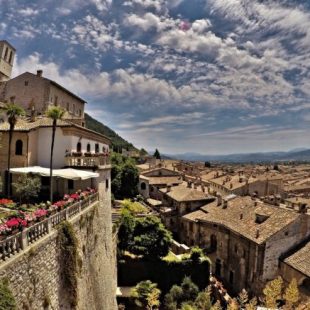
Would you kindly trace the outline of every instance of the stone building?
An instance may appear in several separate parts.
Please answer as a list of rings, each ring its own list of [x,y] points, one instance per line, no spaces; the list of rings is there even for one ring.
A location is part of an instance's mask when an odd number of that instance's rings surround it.
[[[110,165],[108,157],[110,141],[107,137],[66,120],[60,120],[56,130],[53,161],[53,168],[56,169],[67,167],[92,171],[97,171],[100,176],[97,180],[87,181],[92,183],[77,181],[54,180],[55,183],[54,188],[59,194],[66,193],[88,186],[95,186],[97,182],[104,181],[110,187]],[[38,117],[34,120],[24,119],[19,119],[15,127],[12,140],[11,155],[11,168],[30,167],[37,166],[49,168],[50,150],[52,135],[52,121],[45,117]],[[7,165],[9,130],[9,124],[6,122],[0,124],[0,130],[2,146],[0,149],[0,168],[3,184],[6,184]],[[48,177],[42,177],[42,188],[46,188],[48,193],[49,181]],[[12,182],[18,177],[14,176]],[[3,192],[7,188],[3,186]]]
[[[62,107],[67,113],[66,117],[79,124],[84,126],[84,105],[87,102],[56,82],[44,77],[43,76],[43,70],[38,70],[36,75],[29,72],[26,72],[12,79],[0,84],[0,101],[5,102],[13,102],[21,106],[26,110],[27,114],[35,113],[37,115],[43,115],[47,110],[49,106],[54,105]]]
[[[301,208],[298,212],[264,204],[249,197],[230,196],[225,199],[220,198],[194,212],[187,214],[182,217],[180,230],[182,242],[188,245],[197,245],[205,249],[213,263],[213,273],[222,280],[231,291],[237,293],[244,288],[256,295],[260,294],[266,282],[273,279],[281,272],[279,265],[281,257],[290,250],[298,245],[310,236],[310,216],[305,213],[305,209]]]
[[[253,175],[249,176],[246,176],[242,174],[236,174],[234,175],[225,175],[208,181],[211,190],[218,193],[222,195],[226,195],[233,194],[242,196],[251,195],[255,195],[258,197],[281,194],[283,193],[283,181],[281,176],[277,175],[263,175],[257,176]]]
[[[139,177],[139,182],[138,189],[140,194],[146,199],[150,198],[158,200],[162,200],[162,194],[159,189],[165,188],[169,185],[170,186],[176,186],[182,183],[182,177],[178,172],[174,171],[164,168],[156,168],[151,170],[141,173]]]
[[[301,295],[305,298],[310,298],[310,261],[309,257],[310,253],[310,240],[308,240],[287,253],[281,259],[279,269],[280,267],[280,273],[286,283],[291,282],[294,277],[297,281]]]
[[[169,187],[160,189],[160,191],[163,195],[162,200],[162,206],[160,210],[160,215],[163,222],[168,229],[174,233],[176,239],[180,239],[180,237],[183,233],[180,223],[182,216],[186,214],[190,213],[211,202],[214,201],[215,198],[195,189],[188,186],[180,185],[179,186]]]
[[[12,70],[16,51],[14,47],[8,42],[4,40],[3,40],[1,41],[0,42],[0,97],[1,95],[1,82],[8,81],[11,77]]]

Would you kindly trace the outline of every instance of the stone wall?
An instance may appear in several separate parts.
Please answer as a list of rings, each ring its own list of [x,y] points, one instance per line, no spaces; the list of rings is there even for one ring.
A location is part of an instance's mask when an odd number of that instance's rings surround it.
[[[105,189],[105,184],[101,183],[99,187],[99,202],[92,205],[70,220],[73,226],[78,242],[78,286],[77,309],[112,310],[117,308],[115,299],[116,287],[116,270],[115,251],[112,241],[112,231],[110,197],[110,191]],[[5,262],[0,263],[0,279],[7,278],[19,309],[71,309],[68,296],[61,272],[64,263],[61,259],[61,250],[57,241],[58,231],[53,231],[24,250]]]

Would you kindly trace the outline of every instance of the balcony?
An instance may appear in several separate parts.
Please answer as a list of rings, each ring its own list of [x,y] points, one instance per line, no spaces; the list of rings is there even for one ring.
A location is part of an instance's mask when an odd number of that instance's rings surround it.
[[[97,168],[101,169],[106,168],[111,168],[110,159],[110,157],[106,154],[95,154],[97,153],[91,154],[74,153],[67,155],[65,158],[65,165],[68,167],[77,168],[81,167],[86,168]]]

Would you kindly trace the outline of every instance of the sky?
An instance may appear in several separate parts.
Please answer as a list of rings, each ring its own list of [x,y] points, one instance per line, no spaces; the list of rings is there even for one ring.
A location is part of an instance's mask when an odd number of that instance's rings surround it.
[[[293,0],[65,0],[24,1],[20,0],[0,0],[0,39],[6,39],[18,50],[12,76],[28,71],[35,73],[37,69],[43,69],[43,75],[58,82],[87,101],[86,112],[113,129],[136,146],[152,151],[157,147],[162,152],[170,154],[193,152],[208,154],[221,154],[289,150],[310,145],[310,1]]]

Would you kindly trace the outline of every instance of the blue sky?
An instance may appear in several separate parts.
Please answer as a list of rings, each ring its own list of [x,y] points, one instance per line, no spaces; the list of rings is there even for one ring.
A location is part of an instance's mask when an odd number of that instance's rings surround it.
[[[310,6],[308,1],[279,0],[123,0],[9,1],[0,0],[0,37],[11,42],[17,48],[17,56],[14,68],[14,75],[27,71],[33,72],[43,68],[45,76],[55,80],[87,100],[87,112],[112,128],[137,146],[152,150],[158,147],[160,151],[167,153],[198,152],[208,154],[285,150],[310,146]]]

